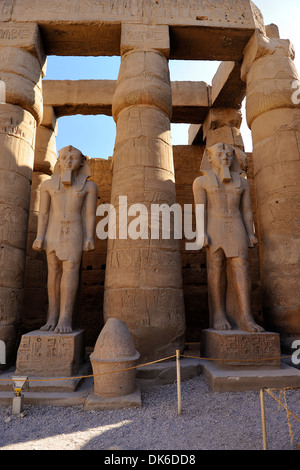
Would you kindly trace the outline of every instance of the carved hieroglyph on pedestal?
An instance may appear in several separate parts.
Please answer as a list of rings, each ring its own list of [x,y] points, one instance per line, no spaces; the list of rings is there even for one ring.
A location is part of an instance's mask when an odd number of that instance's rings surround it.
[[[53,333],[44,331],[36,330],[22,336],[21,342],[18,351],[15,375],[27,375],[35,377],[71,377],[78,373],[78,371],[84,360],[84,334],[83,330],[78,330],[62,335],[57,335]]]
[[[229,330],[219,331],[212,329],[206,329],[201,332],[201,350],[204,356],[214,360],[214,363],[223,368],[235,367],[246,368],[251,367],[255,368],[262,367],[279,367],[281,362],[280,355],[280,342],[278,334],[269,332],[249,333],[239,330]]]
[[[95,183],[87,180],[90,175],[90,170],[86,159],[79,150],[69,146],[60,150],[58,160],[52,177],[41,185],[40,206],[38,221],[37,237],[33,244],[33,249],[46,251],[48,267],[48,282],[49,314],[47,322],[41,329],[45,331],[54,331],[58,333],[72,333],[72,319],[79,280],[79,270],[83,251],[90,251],[94,249],[94,238],[97,196],[97,187]]]

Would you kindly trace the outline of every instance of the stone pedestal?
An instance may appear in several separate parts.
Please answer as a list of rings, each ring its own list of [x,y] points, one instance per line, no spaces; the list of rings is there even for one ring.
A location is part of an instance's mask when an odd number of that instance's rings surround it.
[[[51,332],[45,332],[40,330],[36,330],[22,336],[17,356],[16,369],[15,375],[26,375],[29,377],[71,377],[77,374],[80,367],[83,363],[84,359],[84,330],[76,330],[71,333],[58,335]]]
[[[206,329],[201,332],[201,355],[213,361],[216,366],[223,368],[244,368],[279,367],[281,362],[280,357],[280,341],[279,334],[270,332],[250,333],[239,330],[218,331],[213,329]]]

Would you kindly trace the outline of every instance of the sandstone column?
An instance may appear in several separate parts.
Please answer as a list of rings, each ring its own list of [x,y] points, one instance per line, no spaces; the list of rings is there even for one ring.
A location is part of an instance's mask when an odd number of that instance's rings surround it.
[[[247,89],[246,111],[248,124],[252,132],[253,146],[254,176],[257,201],[257,216],[260,246],[261,277],[263,292],[264,315],[269,329],[280,333],[283,347],[288,350],[294,337],[299,339],[300,331],[300,291],[299,287],[300,269],[300,164],[299,153],[300,131],[300,107],[293,100],[293,84],[299,79],[293,62],[294,54],[289,41],[280,39],[274,32],[274,28],[266,28],[270,38],[257,31],[249,42],[245,49],[242,70],[242,79],[246,81]]]
[[[140,229],[149,238],[130,239],[122,239],[125,234],[117,232],[117,240],[109,239],[106,272],[104,310],[104,319],[115,317],[126,323],[132,335],[137,350],[141,356],[141,361],[153,360],[174,354],[176,349],[183,349],[185,326],[180,251],[180,240],[175,240],[172,232],[170,239],[151,239],[150,229],[150,212],[152,204],[166,204],[170,206],[176,202],[173,159],[170,132],[170,120],[172,109],[171,88],[168,69],[169,35],[168,27],[162,26],[134,25],[124,24],[122,28],[121,49],[122,60],[116,90],[113,101],[113,115],[117,125],[117,132],[113,162],[113,174],[111,203],[116,207],[118,217],[121,213],[119,196],[127,196],[128,209],[132,204],[144,204],[149,212],[149,225]],[[137,218],[128,216],[128,223]]]
[[[7,358],[7,364],[11,363],[14,358],[18,338],[22,303],[26,246],[28,217],[30,201],[30,188],[34,158],[35,133],[37,124],[41,122],[42,110],[41,74],[45,58],[42,48],[38,25],[32,24],[0,23],[2,33],[0,41],[0,81],[5,84],[5,103],[0,106],[0,210],[0,337],[6,344]]]
[[[32,249],[32,245],[37,233],[37,222],[40,203],[40,187],[42,183],[52,175],[57,158],[56,138],[57,132],[57,120],[52,106],[44,106],[43,111],[43,119],[36,132],[36,137],[34,163],[32,178],[30,206],[28,229],[24,289],[24,305],[22,319],[22,328],[23,332],[28,332],[39,328],[46,323],[47,317],[48,302],[47,279],[47,263],[45,253],[36,251]]]

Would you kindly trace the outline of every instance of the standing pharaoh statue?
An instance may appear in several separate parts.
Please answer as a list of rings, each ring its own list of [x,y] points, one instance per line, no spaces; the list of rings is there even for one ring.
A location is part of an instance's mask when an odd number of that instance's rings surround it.
[[[203,204],[205,213],[204,240],[204,247],[206,247],[210,320],[210,327],[217,330],[231,330],[232,326],[227,317],[226,310],[226,291],[227,287],[226,266],[230,269],[232,286],[236,294],[238,312],[235,321],[237,328],[249,332],[260,332],[265,330],[254,321],[251,308],[251,285],[248,262],[248,248],[256,245],[258,241],[254,233],[253,215],[251,205],[250,184],[241,174],[242,171],[234,149],[231,145],[219,143],[206,149],[201,166],[201,175],[193,182],[194,204]]]
[[[47,323],[40,329],[44,331],[53,331],[57,333],[72,333],[72,318],[79,281],[79,273],[83,251],[91,251],[95,249],[94,235],[96,219],[97,187],[95,183],[87,180],[91,174],[87,160],[78,149],[69,146],[60,150],[58,159],[52,177],[41,185],[40,196],[40,207],[38,221],[37,237],[33,244],[33,249],[37,251],[46,250],[48,269],[48,287],[49,309]]]

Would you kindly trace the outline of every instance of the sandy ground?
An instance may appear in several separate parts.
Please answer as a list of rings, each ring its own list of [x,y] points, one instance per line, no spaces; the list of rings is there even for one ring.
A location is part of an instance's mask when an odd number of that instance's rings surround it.
[[[210,450],[262,450],[263,446],[260,400],[259,392],[211,392],[202,375],[182,383],[182,415],[177,414],[177,390],[176,385],[155,386],[142,391],[142,407],[103,411],[84,411],[81,406],[62,407],[26,405],[24,413],[20,416],[11,414],[11,407],[0,406],[0,450],[99,450],[118,449],[129,451],[151,450],[176,452]],[[292,416],[288,419],[286,411],[271,397],[267,393],[265,398],[268,450],[295,450],[300,442],[300,421]],[[286,391],[286,396],[281,395],[282,403],[287,403],[288,408],[300,420],[300,389]],[[274,392],[278,398],[280,392]]]

